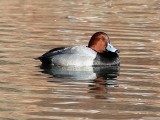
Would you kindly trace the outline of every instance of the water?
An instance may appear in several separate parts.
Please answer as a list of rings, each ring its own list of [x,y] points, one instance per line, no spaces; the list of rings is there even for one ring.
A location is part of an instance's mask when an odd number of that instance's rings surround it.
[[[160,27],[160,5],[159,0],[123,0],[119,1],[113,0],[103,0],[99,2],[96,0],[55,0],[36,0],[32,1],[28,0],[1,0],[0,5],[0,84],[0,119],[5,120],[90,120],[160,120],[160,75],[160,33],[159,35]],[[107,32],[111,39],[113,45],[120,49],[121,64],[120,68],[111,68],[108,72],[104,67],[97,70],[94,68],[82,68],[79,70],[72,68],[69,70],[51,67],[50,68],[42,66],[40,62],[33,59],[52,48],[63,46],[82,45],[87,45],[91,35],[98,31],[102,31]]]

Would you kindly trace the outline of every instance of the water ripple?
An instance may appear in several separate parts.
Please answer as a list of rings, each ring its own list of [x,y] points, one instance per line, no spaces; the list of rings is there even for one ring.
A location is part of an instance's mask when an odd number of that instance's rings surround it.
[[[104,0],[100,2],[93,0],[83,0],[67,1],[61,0],[53,1],[49,0],[21,1],[17,0],[11,1],[2,0],[0,6],[0,48],[0,95],[0,119],[5,120],[15,120],[19,119],[28,120],[48,120],[52,119],[61,120],[114,120],[118,119],[123,120],[158,120],[160,117],[160,104],[159,100],[160,96],[160,92],[159,88],[160,84],[160,73],[159,69],[160,53],[159,34],[160,28],[159,20],[160,20],[159,13],[160,5],[158,0],[146,1],[147,0],[131,1],[122,1]],[[111,41],[120,51],[121,67],[109,69],[103,68],[99,68],[100,72],[94,68],[85,68],[76,70],[75,68],[69,70],[57,68],[44,68],[40,66],[40,62],[33,59],[48,50],[60,46],[87,45],[91,35],[98,31],[102,31],[107,32],[110,37]]]

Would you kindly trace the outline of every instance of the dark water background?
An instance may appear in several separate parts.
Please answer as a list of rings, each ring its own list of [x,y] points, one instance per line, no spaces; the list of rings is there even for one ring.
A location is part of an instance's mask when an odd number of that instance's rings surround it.
[[[160,0],[93,0],[1,0],[0,3],[0,86],[0,120],[159,120],[160,118],[160,30]],[[87,45],[91,35],[98,31],[102,31],[107,32],[111,39],[113,45],[120,49],[121,64],[120,68],[112,68],[108,71],[104,68],[100,68],[101,72],[90,67],[79,70],[71,68],[70,72],[56,68],[44,68],[39,61],[33,59],[48,50],[60,46]]]

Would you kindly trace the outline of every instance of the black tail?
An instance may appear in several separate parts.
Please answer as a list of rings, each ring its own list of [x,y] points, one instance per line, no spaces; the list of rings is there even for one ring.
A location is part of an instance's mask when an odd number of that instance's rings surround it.
[[[62,50],[66,47],[60,47],[58,48],[54,48],[45,53],[41,56],[37,58],[35,58],[35,60],[39,60],[43,63],[41,64],[52,64],[51,58],[52,58],[54,54],[55,56],[55,52],[59,50]],[[57,54],[58,54],[58,53],[57,52]]]
[[[44,64],[51,64],[52,63],[51,59],[50,59],[46,57],[41,56],[41,57],[36,58],[38,59]]]

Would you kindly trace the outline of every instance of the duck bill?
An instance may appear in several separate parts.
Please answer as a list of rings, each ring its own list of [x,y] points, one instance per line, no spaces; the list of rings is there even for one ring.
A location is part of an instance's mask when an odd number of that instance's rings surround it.
[[[113,52],[117,52],[118,54],[119,50],[114,47],[109,43],[108,44],[106,48],[107,51]]]

